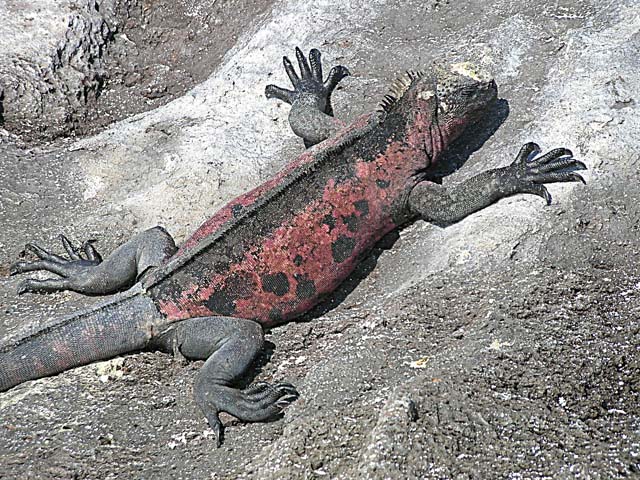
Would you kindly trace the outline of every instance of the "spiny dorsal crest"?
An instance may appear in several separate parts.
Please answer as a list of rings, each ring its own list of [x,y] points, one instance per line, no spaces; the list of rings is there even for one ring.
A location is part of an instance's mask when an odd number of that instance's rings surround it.
[[[389,112],[391,108],[409,89],[414,82],[424,76],[423,71],[406,71],[406,72],[394,80],[390,86],[389,93],[384,96],[378,106],[377,111],[382,112]]]

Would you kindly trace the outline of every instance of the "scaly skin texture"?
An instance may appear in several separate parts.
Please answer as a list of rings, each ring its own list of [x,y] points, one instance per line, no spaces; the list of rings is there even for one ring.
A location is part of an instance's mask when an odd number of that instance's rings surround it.
[[[335,66],[324,80],[319,51],[312,50],[308,60],[296,49],[300,76],[286,57],[283,64],[295,90],[268,85],[266,94],[292,104],[289,120],[293,130],[310,148],[267,182],[230,202],[203,225],[178,250],[166,230],[157,228],[140,233],[103,260],[92,244],[83,245],[84,254],[63,237],[69,259],[51,253],[32,243],[27,246],[40,260],[14,264],[12,274],[45,269],[61,277],[44,280],[26,279],[19,287],[18,293],[72,290],[92,295],[114,293],[138,282],[129,292],[88,312],[84,312],[0,348],[0,390],[91,361],[145,348],[159,349],[189,358],[206,360],[194,383],[195,399],[215,432],[219,445],[223,434],[218,412],[225,411],[245,421],[262,421],[281,413],[282,409],[297,398],[298,393],[290,383],[255,384],[241,390],[239,382],[263,346],[263,329],[300,317],[336,289],[384,234],[411,221],[422,219],[441,225],[448,225],[511,194],[530,193],[552,200],[543,183],[583,180],[574,170],[586,168],[566,149],[557,149],[533,159],[540,149],[534,142],[525,145],[511,165],[481,173],[450,189],[428,181],[430,169],[466,126],[477,121],[497,98],[497,87],[491,79],[461,63],[426,75],[412,71],[398,78],[376,112],[364,115],[348,127],[333,117],[330,95],[349,70]]]
[[[366,128],[366,124],[376,120],[366,115],[322,147],[309,150],[273,179],[229,204],[198,230],[174,258],[179,263],[183,256],[196,259],[172,271],[170,277],[149,288],[162,312],[174,320],[200,316],[229,315],[256,320],[267,328],[292,319],[307,311],[342,282],[358,264],[358,259],[383,236],[405,219],[403,203],[416,181],[414,172],[429,162],[420,147],[409,143],[416,125],[401,125],[398,134],[401,140],[370,147],[371,136],[385,135],[386,124],[377,124],[368,130],[370,134],[358,137],[349,148],[323,158],[327,151],[347,137]],[[208,245],[202,250],[192,253],[192,246]]]
[[[436,122],[437,110],[434,79],[413,73],[401,87],[406,90],[386,111],[363,116],[325,142],[307,151],[271,180],[230,203],[198,230],[167,266],[161,268],[146,282],[161,311],[169,318],[177,320],[202,316],[226,315],[255,320],[267,328],[296,318],[310,309],[329,293],[335,290],[356,267],[360,258],[383,236],[400,225],[419,216],[409,210],[407,200],[412,190],[422,179],[421,173],[433,165],[449,143],[477,113],[475,107],[440,127]],[[484,107],[495,99],[497,90],[491,80],[476,87],[485,97],[477,106]],[[300,70],[305,71],[304,60]]]

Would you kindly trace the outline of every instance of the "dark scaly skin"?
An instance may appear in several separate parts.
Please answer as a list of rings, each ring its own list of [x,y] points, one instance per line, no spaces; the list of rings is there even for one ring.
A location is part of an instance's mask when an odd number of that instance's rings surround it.
[[[28,380],[50,375],[78,366],[96,361],[112,358],[117,355],[142,349],[152,338],[162,319],[152,301],[141,293],[141,287],[137,286],[112,298],[96,307],[84,311],[80,311],[59,320],[54,324],[43,328],[35,333],[0,347],[0,392]]]
[[[407,126],[406,141],[371,149],[368,135],[357,139],[349,148],[322,160],[326,150],[373,120],[366,115],[321,148],[309,150],[275,178],[229,204],[197,231],[167,267],[158,269],[147,283],[162,312],[169,318],[177,320],[199,316],[228,315],[257,320],[266,328],[293,319],[312,308],[325,295],[335,290],[357,265],[359,259],[384,235],[404,221],[403,204],[415,182],[413,173],[428,162],[421,145],[411,145],[412,126]],[[238,217],[224,234],[220,235],[220,223],[237,211],[240,204],[246,217]],[[198,258],[173,271],[173,262],[180,263],[182,256]],[[385,125],[375,125],[370,132],[374,135],[384,135]],[[194,254],[189,247],[211,243],[209,247]],[[156,275],[165,275],[165,269],[171,271],[168,278],[154,285]],[[317,163],[318,167],[300,177],[299,171]],[[282,194],[274,195],[281,187],[286,189]],[[403,161],[407,153],[414,161]]]
[[[294,319],[312,308],[325,296],[335,290],[356,267],[360,258],[385,234],[418,216],[407,208],[410,193],[422,179],[420,173],[437,161],[441,153],[470,119],[460,118],[441,129],[435,128],[436,96],[421,100],[421,93],[435,89],[432,79],[416,77],[405,94],[388,113],[365,115],[316,148],[310,149],[265,184],[231,202],[194,233],[168,265],[157,270],[145,283],[158,303],[159,308],[169,319],[178,320],[199,316],[228,315],[255,320],[267,328]],[[495,98],[495,83],[488,82],[483,87],[487,100],[479,103],[483,107]],[[302,71],[308,70],[297,50]],[[291,65],[285,59],[285,67],[289,70]],[[294,76],[294,84],[303,82]],[[309,100],[300,94],[306,104]]]
[[[230,202],[203,225],[177,250],[166,230],[156,228],[140,233],[103,260],[90,242],[78,250],[63,236],[69,259],[52,254],[32,243],[28,247],[40,260],[15,264],[13,274],[43,269],[61,276],[46,280],[26,279],[18,292],[72,290],[87,294],[110,294],[138,282],[131,290],[89,312],[84,312],[0,348],[0,390],[91,361],[146,348],[159,349],[189,358],[207,360],[194,381],[195,398],[221,442],[222,430],[217,414],[223,410],[245,421],[261,421],[275,416],[299,395],[290,383],[256,384],[240,390],[238,382],[263,346],[263,329],[299,317],[336,289],[357,265],[360,258],[387,232],[419,218],[441,225],[448,225],[511,194],[532,193],[552,201],[543,183],[583,180],[574,170],[586,168],[567,149],[557,149],[531,160],[540,148],[532,142],[523,147],[512,165],[481,173],[450,189],[428,181],[428,170],[466,126],[477,121],[498,96],[495,82],[460,65],[425,76],[420,73],[407,74],[394,83],[380,110],[361,117],[348,127],[332,116],[331,93],[349,70],[335,66],[324,81],[319,52],[312,49],[308,60],[296,49],[300,76],[285,56],[284,66],[295,90],[268,85],[266,94],[291,104],[290,125],[310,148],[264,184]]]

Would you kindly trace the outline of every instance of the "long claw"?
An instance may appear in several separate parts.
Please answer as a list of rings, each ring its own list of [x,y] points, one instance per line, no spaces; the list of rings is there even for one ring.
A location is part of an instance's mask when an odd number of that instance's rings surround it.
[[[295,51],[300,71],[301,75],[303,79],[311,76],[311,71],[308,62],[300,48],[296,47]]]
[[[83,243],[82,248],[84,252],[88,259],[88,260],[93,261],[97,263],[102,263],[102,258],[98,251],[93,245],[93,240],[88,240]]]
[[[586,182],[584,178],[579,174],[572,172],[570,174],[571,178],[572,176],[573,181],[579,181],[584,185],[586,185]]]
[[[292,384],[288,382],[281,382],[277,385],[288,387],[295,389],[295,386]]]
[[[294,87],[295,87],[300,83],[300,79],[295,70],[291,62],[288,58],[289,57],[284,56],[283,58],[283,62],[285,70],[290,80]]]
[[[291,385],[279,384],[281,385],[277,385],[278,389],[282,392],[287,395],[294,396],[297,398],[299,397],[299,393],[296,388],[292,385]]]
[[[272,402],[274,397],[291,396],[299,397],[299,394],[294,386],[289,383],[280,383],[271,385],[271,384],[264,382],[259,382],[250,386],[242,392],[246,395],[246,397],[252,401],[259,402],[266,401],[267,405]]]
[[[536,154],[540,152],[540,148],[538,144],[534,142],[528,142],[522,146],[518,154],[514,163],[524,163],[533,155],[531,154]]]
[[[47,271],[66,278],[69,274],[67,264],[63,264],[47,260],[39,260],[31,262],[18,262],[10,267],[10,274],[14,274],[37,271]]]
[[[216,442],[216,447],[219,448],[224,440],[224,429],[220,421],[218,416],[218,412],[209,412],[206,416],[208,422],[213,431]]]
[[[548,183],[571,182],[575,182],[579,181],[586,185],[585,179],[579,174],[574,172],[553,172],[549,173],[540,174],[535,176],[535,181],[539,183]]]
[[[539,157],[532,160],[529,164],[532,168],[539,167],[551,161],[565,156],[572,158],[573,154],[570,149],[564,148],[556,148]]]
[[[65,249],[71,260],[80,260],[81,258],[76,249],[65,235],[61,234],[60,238]]]
[[[275,406],[281,410],[282,409],[293,403],[293,402],[300,397],[293,395],[288,395],[279,399],[275,402]]]
[[[522,193],[528,193],[536,195],[542,197],[546,201],[547,205],[551,205],[552,201],[552,197],[545,185],[535,183],[531,183],[522,189]]]
[[[281,383],[271,384],[260,382],[241,390],[212,383],[203,384],[196,388],[195,395],[196,401],[205,414],[210,426],[215,432],[218,445],[222,443],[222,432],[223,428],[218,417],[218,412],[226,412],[244,422],[259,422],[281,417],[283,408],[295,401],[299,396],[297,390],[289,383]]]
[[[314,48],[310,50],[309,56],[309,60],[311,68],[312,75],[315,80],[321,83],[323,79],[323,75],[321,59],[321,54],[319,50]]]
[[[34,243],[27,243],[24,248],[25,251],[29,251],[34,254],[39,258],[43,260],[47,260],[62,263],[66,263],[68,260],[60,256],[53,254]]]
[[[24,249],[25,251],[29,251],[33,253],[40,258],[43,259],[49,256],[51,254],[50,253],[36,244],[32,243],[29,243],[25,245]]]
[[[27,292],[40,293],[51,293],[69,289],[70,285],[69,281],[64,278],[53,278],[44,280],[30,279],[26,279],[19,284],[17,290],[17,294],[20,295]]]
[[[251,385],[244,390],[244,394],[251,398],[259,397],[263,397],[266,393],[271,387],[269,383],[263,382],[258,382]]]
[[[570,157],[565,157],[554,160],[540,166],[531,168],[531,171],[535,173],[545,173],[557,171],[569,168],[573,168],[581,170],[585,170],[587,165],[577,160]]]
[[[576,171],[577,170],[587,170],[588,168],[585,163],[581,162],[583,161],[575,160]]]
[[[283,383],[285,382],[277,384],[277,387],[282,390],[290,392],[294,394],[298,394],[298,392],[294,385],[293,385],[289,383]]]
[[[330,70],[329,74],[324,84],[325,88],[331,92],[338,84],[345,77],[350,75],[349,70],[345,67],[340,65],[334,67]]]
[[[287,103],[291,104],[293,100],[294,91],[289,90],[270,84],[265,87],[265,96],[268,98],[276,98]]]

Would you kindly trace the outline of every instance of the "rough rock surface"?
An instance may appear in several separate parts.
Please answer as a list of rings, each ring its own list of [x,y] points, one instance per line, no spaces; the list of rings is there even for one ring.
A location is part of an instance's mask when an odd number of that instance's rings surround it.
[[[63,136],[87,134],[134,113],[149,110],[166,103],[208,77],[227,50],[235,43],[240,33],[249,30],[262,20],[273,1],[224,0],[220,1],[188,0],[42,0],[38,1],[11,1],[0,3],[0,16],[6,20],[0,26],[0,37],[10,39],[0,53],[0,122],[8,130],[33,143]]]
[[[544,147],[567,146],[590,167],[587,186],[551,186],[555,204],[546,208],[538,197],[509,198],[445,230],[421,222],[386,240],[364,266],[365,279],[354,279],[327,313],[312,322],[291,324],[273,331],[268,338],[275,344],[256,378],[292,381],[303,394],[279,422],[241,426],[229,418],[225,445],[213,450],[211,434],[191,399],[191,380],[200,363],[181,365],[163,354],[143,353],[76,369],[52,378],[27,383],[0,395],[0,478],[512,478],[629,478],[640,474],[640,203],[640,122],[638,113],[640,29],[640,8],[634,0],[489,1],[354,2],[290,0],[275,3],[271,14],[250,25],[205,81],[165,105],[116,123],[95,136],[23,148],[25,138],[0,131],[0,275],[4,275],[28,239],[55,245],[60,230],[77,239],[96,238],[106,252],[136,231],[160,223],[181,240],[221,204],[266,178],[302,149],[286,125],[287,107],[262,98],[265,83],[284,83],[279,58],[297,46],[322,48],[327,63],[344,63],[354,74],[333,97],[337,115],[348,119],[375,105],[396,71],[427,64],[436,59],[481,61],[494,71],[507,118],[484,144],[474,143],[473,131],[452,153],[450,162],[464,165],[444,182],[456,182],[489,167],[507,164],[525,141],[534,140]],[[0,335],[12,335],[95,300],[72,294],[15,297],[16,278],[0,277]],[[40,44],[67,34],[44,25]],[[15,54],[0,58],[0,72],[5,70]],[[33,21],[45,24],[45,16],[35,12]],[[190,47],[186,39],[180,49],[188,56]]]

